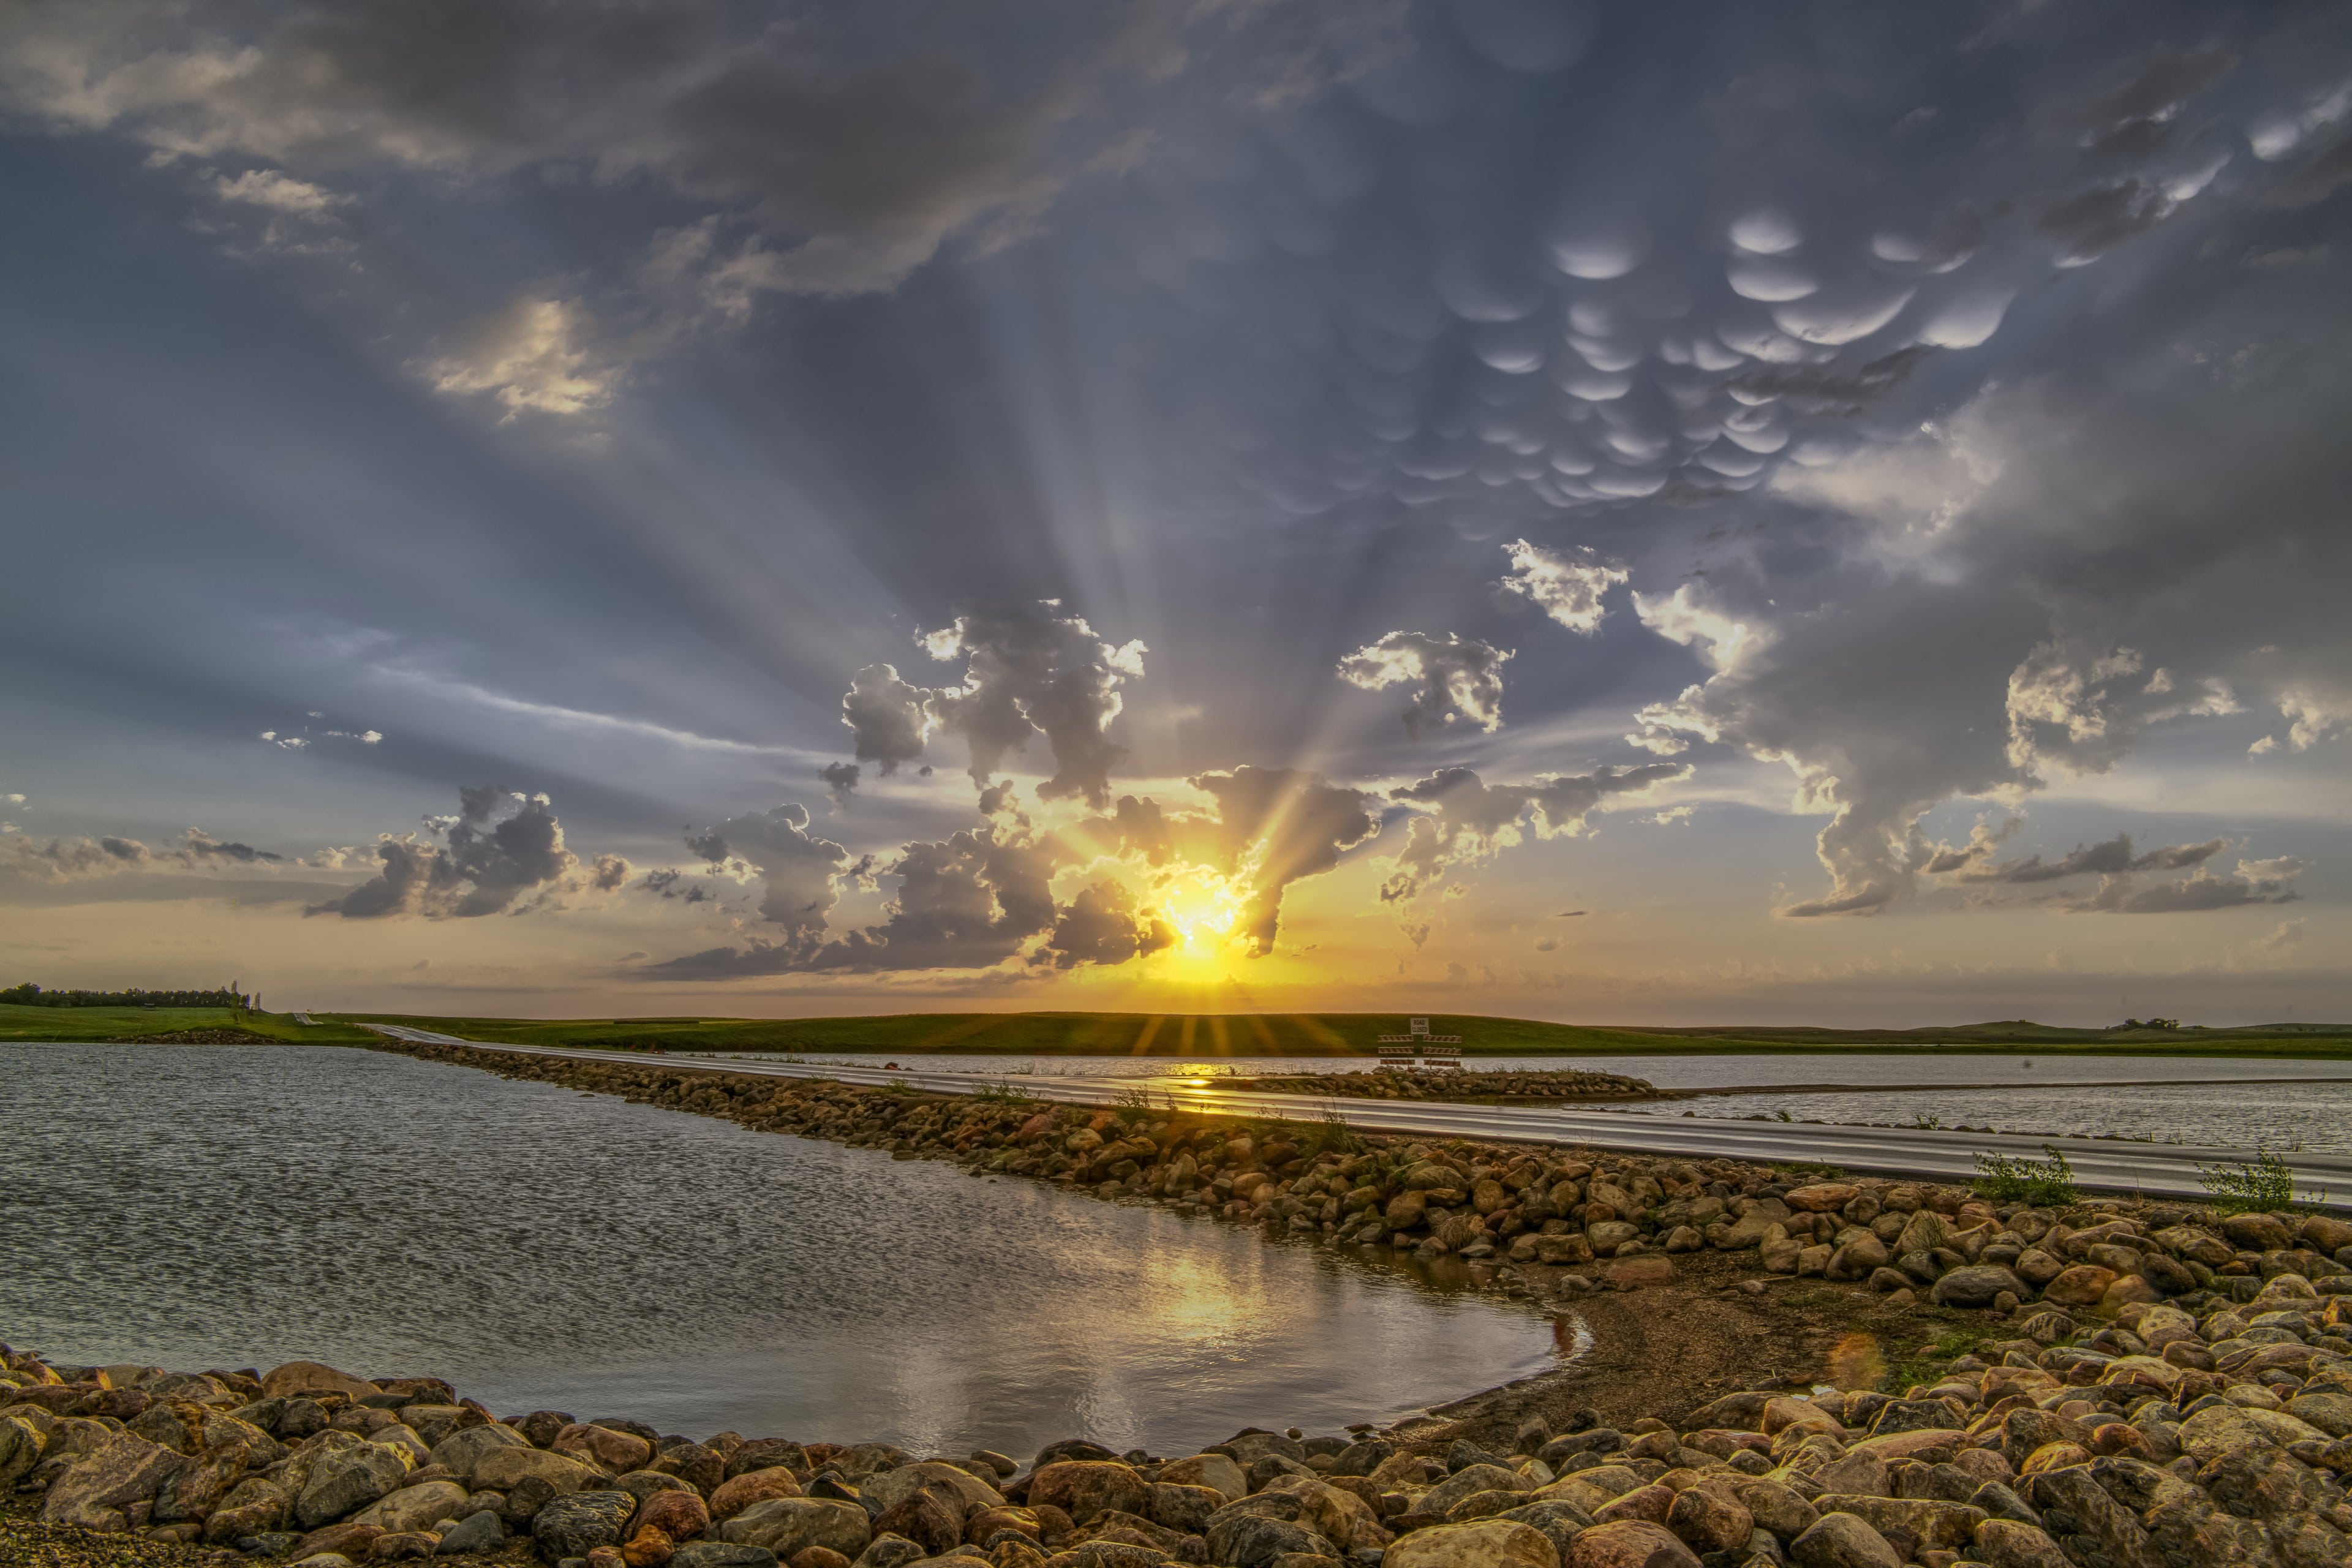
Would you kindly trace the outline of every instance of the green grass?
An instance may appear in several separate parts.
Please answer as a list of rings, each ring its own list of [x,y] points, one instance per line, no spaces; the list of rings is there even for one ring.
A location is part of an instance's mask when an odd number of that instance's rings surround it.
[[[1976,1159],[1979,1174],[1973,1184],[1976,1192],[1994,1203],[2025,1203],[2039,1207],[2062,1207],[2078,1201],[2080,1194],[2069,1161],[2054,1145],[2043,1144],[2047,1161],[2036,1161],[2029,1157],[1983,1153]]]
[[[1344,1013],[1202,1015],[1030,1012],[1023,1013],[929,1013],[875,1016],[765,1020],[702,1016],[551,1020],[352,1014],[331,1016],[394,1023],[499,1043],[614,1047],[659,1045],[669,1050],[736,1050],[826,1054],[1132,1055],[1211,1058],[1234,1056],[1370,1056],[1377,1050],[1377,1036],[1402,1031],[1406,1020],[1400,1015]],[[1997,1056],[2174,1055],[2352,1058],[2352,1026],[2288,1025],[2201,1030],[2074,1030],[2019,1022],[1902,1031],[1780,1028],[1643,1029],[1591,1026],[1476,1016],[1432,1016],[1433,1033],[1463,1035],[1465,1054],[1477,1056],[1839,1053],[1923,1049]]]
[[[372,1041],[378,1037],[346,1024],[330,1024],[304,1026],[286,1015],[247,1012],[232,1008],[56,1007],[0,1005],[0,1042],[97,1042],[137,1039],[146,1036],[197,1030],[236,1030],[288,1043],[312,1044],[344,1044]]]
[[[1926,1341],[1891,1361],[1881,1387],[1897,1394],[1939,1375],[1953,1359],[1973,1352],[1987,1341],[2015,1338],[2012,1325],[1948,1321],[1948,1325]],[[1939,1317],[1950,1310],[1937,1308]]]

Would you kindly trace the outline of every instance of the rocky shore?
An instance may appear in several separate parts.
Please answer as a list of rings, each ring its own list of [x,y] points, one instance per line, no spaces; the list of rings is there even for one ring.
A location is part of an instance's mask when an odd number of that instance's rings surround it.
[[[26,1563],[141,1564],[239,1554],[331,1567],[424,1556],[606,1568],[955,1568],[1228,1566],[1234,1568],[2051,1568],[2317,1567],[2352,1563],[2352,1225],[2329,1218],[2105,1202],[2040,1210],[1916,1183],[1813,1179],[1737,1163],[1643,1159],[1536,1146],[1359,1137],[1341,1126],[1173,1115],[1140,1103],[1101,1110],[770,1079],[637,1061],[585,1062],[425,1046],[410,1053],[810,1135],[1247,1222],[1295,1238],[1453,1259],[1469,1283],[1520,1296],[1654,1317],[1711,1307],[1689,1288],[1702,1279],[1727,1303],[1809,1289],[1828,1327],[1912,1316],[1946,1328],[1944,1354],[1890,1373],[1864,1331],[1792,1384],[1788,1350],[1759,1332],[1751,1363],[1777,1370],[1700,1403],[1668,1367],[1646,1369],[1647,1405],[1594,1398],[1606,1411],[1493,1396],[1392,1426],[1328,1434],[1249,1429],[1198,1455],[1115,1454],[1076,1436],[1019,1463],[998,1453],[918,1457],[842,1432],[692,1439],[619,1418],[495,1412],[425,1375],[364,1380],[313,1363],[246,1371],[68,1366],[0,1354],[0,1542]]]
[[[1611,1102],[1664,1100],[1677,1097],[1639,1078],[1579,1069],[1485,1069],[1466,1068],[1415,1070],[1360,1070],[1343,1073],[1260,1076],[1217,1080],[1219,1087],[1248,1091],[1393,1100],[1549,1103],[1564,1100]]]

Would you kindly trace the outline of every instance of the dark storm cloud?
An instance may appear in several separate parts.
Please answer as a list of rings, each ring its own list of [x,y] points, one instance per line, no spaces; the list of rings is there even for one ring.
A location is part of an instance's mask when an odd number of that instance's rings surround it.
[[[826,786],[836,804],[845,805],[851,799],[860,780],[861,771],[857,764],[835,763],[819,769],[817,776]]]
[[[1964,868],[1948,864],[1948,857],[1938,856],[1924,868],[1930,871],[1959,869],[1961,881],[2019,884],[2037,883],[2088,874],[2113,876],[2134,871],[2186,869],[2201,865],[2226,847],[2226,841],[2219,838],[2201,843],[2162,847],[2136,855],[2129,834],[2119,833],[2115,838],[2078,848],[2053,861],[2037,855],[2021,859],[1994,864],[1979,863]]]
[[[600,857],[585,879],[573,879],[579,860],[565,846],[563,831],[546,795],[524,796],[490,785],[459,787],[460,809],[455,817],[428,819],[428,836],[383,837],[373,850],[380,868],[375,877],[337,899],[309,906],[305,913],[368,920],[415,914],[432,918],[474,918],[513,910],[517,901],[537,894],[523,909],[537,907],[552,895],[576,884],[613,891],[627,879],[627,864],[614,857]]]
[[[1114,965],[1167,948],[1175,942],[1175,934],[1164,921],[1147,910],[1139,910],[1132,894],[1118,881],[1103,880],[1085,888],[1063,911],[1043,950],[1055,969],[1070,969],[1086,963]]]
[[[2189,878],[2145,885],[2125,875],[2104,877],[2096,891],[2084,896],[2061,896],[2051,906],[2069,913],[2169,914],[2211,912],[2252,906],[2284,904],[2300,900],[2300,896],[2288,883],[2303,868],[2292,859],[2267,863],[2242,863],[2236,875],[2217,876],[2201,868]]]

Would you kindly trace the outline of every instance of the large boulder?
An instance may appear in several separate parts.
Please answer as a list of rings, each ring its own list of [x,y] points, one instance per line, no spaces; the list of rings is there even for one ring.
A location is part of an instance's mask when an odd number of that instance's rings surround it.
[[[1559,1568],[1559,1555],[1551,1540],[1542,1531],[1526,1524],[1495,1518],[1469,1522],[1430,1527],[1408,1534],[1386,1549],[1381,1568]]]
[[[1150,1484],[1129,1466],[1113,1461],[1057,1461],[1037,1469],[1032,1477],[1027,1500],[1030,1507],[1053,1506],[1063,1509],[1081,1527],[1108,1509],[1141,1516],[1149,1506]]]
[[[1969,1309],[1991,1307],[1999,1295],[2006,1292],[2021,1301],[2032,1297],[2033,1290],[2007,1268],[1996,1265],[1975,1264],[1953,1269],[1940,1277],[1927,1293],[1930,1300],[1937,1305]]]
[[[598,1425],[576,1423],[561,1429],[549,1446],[555,1453],[563,1454],[617,1474],[642,1468],[653,1458],[653,1444],[635,1435]]]
[[[1675,1496],[1664,1521],[1667,1529],[1700,1554],[1726,1552],[1747,1544],[1755,1527],[1750,1510],[1730,1489],[1711,1483],[1688,1485]]]
[[[264,1397],[283,1398],[323,1393],[341,1394],[356,1402],[381,1392],[377,1385],[319,1363],[299,1361],[283,1364],[266,1374],[261,1383]]]
[[[28,1420],[12,1416],[0,1420],[0,1494],[11,1491],[40,1462],[47,1447],[47,1439],[41,1430]]]
[[[290,1509],[290,1499],[278,1482],[260,1477],[247,1477],[225,1496],[205,1521],[202,1538],[209,1544],[229,1543],[280,1530]]]
[[[554,1495],[567,1495],[591,1489],[604,1479],[598,1471],[574,1458],[531,1447],[498,1447],[478,1456],[469,1479],[477,1489],[510,1491],[526,1479],[536,1479],[551,1484]]]
[[[452,1480],[432,1479],[399,1488],[383,1495],[355,1516],[357,1521],[378,1525],[391,1534],[427,1529],[443,1520],[457,1518],[469,1495],[467,1487]]]
[[[1209,1488],[1220,1492],[1227,1500],[1234,1500],[1248,1495],[1248,1480],[1242,1468],[1226,1455],[1204,1453],[1174,1461],[1160,1469],[1159,1479],[1162,1483]]]
[[[2183,1421],[2177,1437],[2182,1448],[2203,1465],[2249,1447],[2261,1446],[2284,1448],[2300,1442],[2326,1438],[2321,1430],[2287,1413],[2223,1404],[2200,1411]]]
[[[532,1521],[531,1533],[541,1555],[551,1562],[585,1556],[597,1548],[619,1545],[637,1500],[625,1491],[600,1490],[576,1492],[553,1499],[541,1508]]]
[[[824,1546],[854,1560],[862,1552],[872,1533],[866,1510],[856,1503],[830,1499],[808,1498],[781,1498],[753,1504],[718,1528],[720,1540],[734,1543],[766,1547],[784,1561],[809,1546]]]
[[[2046,1283],[2043,1289],[2044,1300],[2058,1305],[2084,1308],[2096,1306],[2117,1277],[2112,1270],[2096,1265],[2082,1264],[2068,1268]]]
[[[1696,1568],[1701,1561],[1687,1546],[1664,1526],[1643,1521],[1623,1521],[1599,1525],[1576,1536],[1566,1561],[1566,1568]]]
[[[1205,1537],[1211,1561],[1238,1568],[1271,1568],[1277,1558],[1296,1553],[1336,1558],[1339,1549],[1314,1529],[1301,1522],[1252,1510],[1246,1502],[1222,1509],[1210,1523]]]
[[[139,1505],[151,1503],[162,1485],[189,1466],[188,1457],[124,1432],[72,1462],[50,1485],[40,1515],[44,1521],[106,1531],[123,1530],[131,1522],[128,1512]]]
[[[1904,1558],[1868,1521],[1850,1512],[1824,1512],[1816,1523],[1789,1545],[1789,1556],[1799,1568],[1901,1568]]]
[[[1990,1568],[2075,1568],[2056,1542],[2047,1532],[2028,1523],[1993,1518],[1979,1527],[1968,1554]]]
[[[1444,1517],[1457,1504],[1475,1494],[1493,1491],[1521,1493],[1533,1489],[1528,1479],[1516,1471],[1490,1464],[1470,1464],[1432,1488],[1416,1501],[1413,1511]]]
[[[950,1493],[960,1499],[965,1511],[1004,1506],[1005,1500],[999,1491],[960,1467],[936,1461],[922,1461],[871,1476],[859,1488],[861,1495],[887,1510],[926,1486]]]
[[[803,1489],[790,1468],[779,1466],[743,1473],[722,1482],[709,1492],[709,1506],[713,1519],[724,1521],[757,1503],[780,1499],[803,1496]]]
[[[530,1440],[511,1426],[500,1424],[487,1424],[457,1431],[429,1449],[428,1464],[446,1467],[458,1479],[470,1483],[476,1482],[478,1465],[483,1457],[500,1448],[530,1448]]]
[[[370,1442],[325,1453],[313,1461],[293,1507],[296,1521],[304,1530],[312,1530],[363,1508],[400,1487],[413,1466],[405,1451]]]

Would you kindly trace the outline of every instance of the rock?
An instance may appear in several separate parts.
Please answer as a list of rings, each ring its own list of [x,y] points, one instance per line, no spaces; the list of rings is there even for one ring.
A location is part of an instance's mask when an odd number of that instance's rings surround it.
[[[1664,1526],[1676,1495],[1672,1489],[1656,1482],[1626,1492],[1592,1512],[1596,1524],[1605,1524],[1636,1520]]]
[[[1339,1549],[1317,1531],[1295,1521],[1246,1511],[1246,1501],[1220,1510],[1204,1533],[1211,1560],[1235,1568],[1272,1568],[1277,1558],[1297,1552],[1336,1558]],[[1415,1531],[1415,1537],[1430,1531]]]
[[[399,1449],[363,1442],[354,1447],[328,1453],[314,1460],[294,1504],[294,1520],[305,1529],[313,1529],[369,1505],[402,1485],[411,1467],[407,1455]]]
[[[531,1533],[541,1555],[551,1561],[585,1555],[594,1548],[617,1546],[636,1507],[636,1500],[623,1490],[583,1490],[553,1498],[539,1510],[532,1521]]]
[[[2178,1438],[2183,1449],[2203,1465],[2251,1446],[2274,1446],[2282,1448],[2313,1438],[2326,1441],[2326,1434],[2289,1414],[2224,1404],[2200,1411],[2182,1421]]]
[[[344,1394],[355,1403],[382,1391],[376,1385],[320,1363],[297,1361],[281,1365],[261,1379],[264,1397],[289,1399],[299,1395],[326,1393]]]
[[[1811,1213],[1828,1213],[1842,1210],[1860,1195],[1861,1188],[1849,1184],[1825,1183],[1801,1186],[1784,1194],[1782,1201],[1790,1210]]]
[[[1434,1526],[1405,1535],[1385,1550],[1381,1568],[1561,1568],[1559,1552],[1543,1531],[1523,1523],[1492,1519],[1473,1522]]]
[[[495,1551],[507,1538],[503,1523],[495,1511],[484,1510],[470,1514],[457,1522],[454,1528],[443,1534],[436,1549],[437,1554],[486,1553]]]
[[[534,1447],[546,1447],[559,1432],[575,1422],[570,1414],[538,1410],[509,1424]]]
[[[1954,1550],[1965,1547],[1987,1516],[1984,1510],[1964,1503],[1919,1498],[1896,1499],[1825,1494],[1814,1501],[1823,1515],[1841,1511],[1864,1519],[1906,1559],[1923,1550]]]
[[[199,1522],[205,1521],[223,1497],[243,1480],[248,1466],[248,1454],[242,1447],[227,1446],[205,1454],[159,1488],[152,1517],[155,1523]]]
[[[1523,1493],[1532,1489],[1527,1478],[1498,1465],[1479,1463],[1467,1466],[1424,1493],[1416,1502],[1414,1510],[1438,1516],[1446,1515],[1455,1505],[1477,1493],[1491,1491]]]
[[[784,1467],[772,1467],[740,1474],[722,1482],[709,1493],[709,1507],[712,1519],[722,1522],[754,1504],[778,1498],[793,1498],[803,1495],[803,1489],[793,1472]]]
[[[1113,1461],[1056,1461],[1034,1472],[1028,1493],[1029,1507],[1045,1505],[1062,1508],[1081,1527],[1106,1509],[1141,1515],[1149,1506],[1150,1485],[1129,1466]]]
[[[1248,1494],[1247,1478],[1240,1466],[1226,1455],[1204,1453],[1174,1461],[1160,1469],[1159,1476],[1160,1482],[1194,1487],[1204,1487],[1217,1491],[1228,1500],[1235,1500]]]
[[[207,1544],[234,1543],[250,1536],[275,1532],[282,1526],[290,1509],[290,1500],[277,1482],[258,1477],[247,1477],[225,1496],[205,1521],[202,1537]]]
[[[628,1531],[632,1536],[649,1527],[660,1529],[675,1542],[683,1542],[705,1532],[709,1527],[713,1518],[702,1498],[688,1488],[655,1492],[639,1500],[637,1510],[629,1521]]]
[[[1593,1521],[1587,1511],[1570,1502],[1555,1500],[1528,1504],[1496,1516],[1499,1520],[1524,1524],[1542,1531],[1566,1561],[1574,1540],[1584,1531],[1593,1527]]]
[[[2286,1413],[2333,1437],[2352,1436],[2352,1394],[2322,1390],[2300,1394],[2288,1403]]]
[[[1709,1483],[1687,1486],[1675,1496],[1664,1522],[1668,1530],[1697,1553],[1728,1551],[1747,1542],[1756,1524],[1748,1507],[1736,1496]]]
[[[773,1552],[761,1546],[707,1541],[690,1542],[677,1548],[670,1557],[669,1568],[779,1568],[779,1560]]]
[[[1699,1560],[1680,1540],[1661,1525],[1641,1521],[1627,1521],[1597,1525],[1574,1538],[1564,1568],[1698,1568]]]
[[[1884,1243],[1875,1237],[1865,1234],[1837,1248],[1832,1256],[1824,1275],[1833,1280],[1849,1281],[1871,1279],[1889,1263],[1889,1255]]]
[[[1231,1499],[1213,1487],[1162,1481],[1150,1485],[1145,1515],[1157,1524],[1190,1534],[1203,1534],[1210,1518]]]
[[[2112,1270],[2095,1265],[2084,1264],[2069,1267],[2047,1282],[2043,1289],[2044,1299],[2058,1305],[2087,1308],[2095,1307],[2116,1277]]]
[[[853,1568],[899,1568],[922,1560],[922,1549],[901,1537],[884,1534],[872,1537],[868,1545],[853,1564]]]
[[[549,1496],[569,1495],[587,1489],[605,1479],[596,1470],[574,1458],[536,1448],[498,1447],[478,1456],[469,1479],[475,1488],[511,1492],[527,1479],[543,1482],[551,1489]]]
[[[1781,1482],[1759,1478],[1734,1482],[1734,1490],[1748,1509],[1755,1525],[1767,1531],[1785,1544],[1810,1529],[1818,1520],[1818,1512],[1803,1496]]]
[[[436,1533],[426,1531],[402,1532],[388,1532],[377,1538],[369,1547],[368,1561],[382,1562],[419,1559],[434,1556],[440,1538]]]
[[[2032,1289],[2007,1268],[1980,1264],[1954,1268],[1938,1279],[1927,1293],[1929,1300],[1937,1305],[1962,1308],[1980,1308],[1991,1306],[1996,1297],[2004,1292],[2021,1299],[2032,1295]]]
[[[1969,1553],[1990,1568],[2074,1568],[2055,1541],[2042,1530],[2032,1525],[1997,1518],[1979,1526]]]
[[[641,1468],[653,1458],[653,1445],[639,1436],[604,1426],[586,1424],[573,1424],[560,1430],[549,1447],[552,1451],[594,1464],[614,1474]]]
[[[11,1491],[40,1462],[47,1442],[41,1432],[28,1421],[14,1417],[0,1419],[0,1495]]]
[[[2261,1252],[2287,1249],[2294,1245],[2294,1237],[2281,1221],[2266,1214],[2248,1213],[2230,1216],[2221,1221],[2218,1228],[2232,1247],[2241,1251]]]
[[[322,1553],[333,1553],[355,1560],[364,1558],[372,1542],[384,1532],[378,1527],[343,1521],[306,1533],[289,1549],[289,1555],[301,1559]]]
[[[1822,1514],[1816,1523],[1790,1544],[1790,1556],[1799,1568],[1900,1568],[1904,1559],[1869,1522],[1852,1513],[1832,1512]]]
[[[928,1554],[941,1555],[962,1542],[964,1511],[960,1498],[944,1487],[920,1486],[910,1491],[902,1491],[897,1500],[874,1518],[873,1527],[876,1531],[901,1535],[925,1548]]]
[[[839,1552],[819,1546],[804,1547],[791,1559],[791,1568],[853,1568],[850,1560]],[[1042,1563],[1042,1554],[1037,1560]]]
[[[43,1521],[105,1531],[121,1531],[129,1525],[128,1509],[151,1500],[163,1485],[189,1466],[188,1458],[125,1432],[74,1460],[50,1485],[40,1513]]]
[[[781,1498],[752,1504],[719,1527],[718,1533],[726,1542],[766,1547],[782,1558],[788,1558],[808,1545],[823,1545],[856,1560],[873,1534],[866,1510],[856,1503],[817,1498]]]
[[[859,1487],[863,1496],[887,1510],[926,1486],[952,1494],[959,1500],[961,1512],[1004,1506],[1005,1499],[993,1488],[961,1467],[935,1461],[926,1461],[901,1467],[872,1476]],[[1131,1468],[1118,1466],[1133,1477]],[[1049,1497],[1039,1500],[1057,1501]]]
[[[377,1525],[392,1534],[428,1528],[442,1520],[456,1518],[468,1497],[467,1488],[455,1481],[431,1480],[390,1490],[355,1517],[356,1521]]]
[[[2025,1496],[2042,1517],[2042,1527],[2060,1545],[2069,1558],[2080,1563],[2114,1563],[2129,1568],[2157,1568],[2158,1561],[2144,1529],[2131,1509],[2115,1500],[2097,1482],[2087,1466],[2076,1466],[2034,1475],[2024,1482]]]

